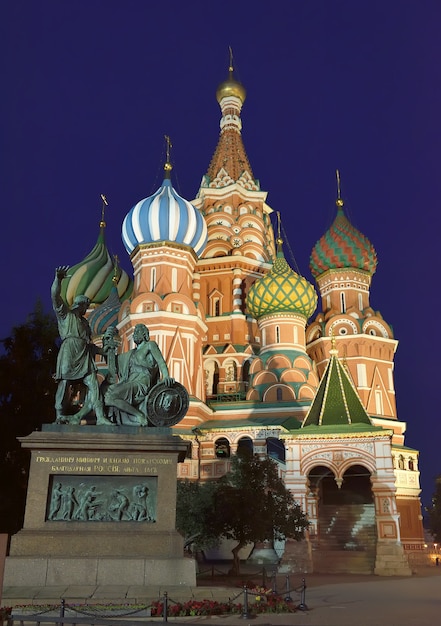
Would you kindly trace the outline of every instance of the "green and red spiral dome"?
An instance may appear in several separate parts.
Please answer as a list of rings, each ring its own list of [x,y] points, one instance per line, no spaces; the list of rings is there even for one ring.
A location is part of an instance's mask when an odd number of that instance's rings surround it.
[[[337,200],[337,214],[331,226],[315,245],[310,258],[310,270],[315,278],[330,269],[351,268],[365,271],[372,275],[376,272],[377,260],[377,254],[371,242],[348,221],[343,209],[343,201]]]

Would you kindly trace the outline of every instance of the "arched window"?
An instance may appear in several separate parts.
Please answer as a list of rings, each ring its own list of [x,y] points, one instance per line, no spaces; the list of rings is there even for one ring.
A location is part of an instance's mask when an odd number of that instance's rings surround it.
[[[172,290],[173,292],[177,292],[178,291],[177,286],[177,268],[172,268]]]
[[[230,456],[230,444],[228,440],[227,439],[222,437],[222,438],[217,439],[215,442],[215,456],[218,458],[229,458]]]
[[[285,460],[285,456],[286,452],[284,442],[276,438],[271,437],[266,439],[267,448],[267,452],[268,456],[272,458],[277,459],[284,462]]]
[[[154,292],[156,285],[156,268],[154,267],[152,268],[151,268],[150,287],[150,291]]]
[[[278,387],[276,390],[276,399],[278,402],[283,400],[283,393],[282,388]]]
[[[399,455],[398,460],[398,469],[404,469],[404,459],[403,455]]]
[[[252,456],[254,451],[252,438],[248,437],[241,437],[238,442],[237,449],[237,455],[248,458]]]

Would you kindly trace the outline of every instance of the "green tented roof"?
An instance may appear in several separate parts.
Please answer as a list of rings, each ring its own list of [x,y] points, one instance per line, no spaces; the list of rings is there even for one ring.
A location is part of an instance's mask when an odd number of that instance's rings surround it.
[[[301,427],[314,426],[338,426],[360,424],[364,424],[372,427],[372,422],[364,407],[356,390],[346,370],[337,358],[336,350],[331,350],[331,357],[320,384],[316,395]]]

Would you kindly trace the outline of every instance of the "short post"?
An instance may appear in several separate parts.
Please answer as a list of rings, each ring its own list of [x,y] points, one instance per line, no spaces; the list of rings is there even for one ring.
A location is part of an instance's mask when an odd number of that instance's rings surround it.
[[[265,588],[266,588],[266,584],[267,576],[265,567],[263,567],[262,574],[262,587]]]
[[[290,595],[290,586],[289,575],[286,575],[285,584],[285,589],[286,593],[285,600],[287,602],[292,602],[292,599]]]
[[[297,609],[303,611],[307,611],[308,609],[307,605],[306,604],[306,582],[304,577],[302,580],[301,596],[300,603],[297,607]]]
[[[273,578],[272,591],[276,596],[277,594],[277,570],[275,570],[273,574]]]
[[[245,619],[250,619],[251,617],[248,607],[248,589],[246,585],[245,585],[243,589],[244,593],[243,609],[241,618]]]
[[[167,622],[168,620],[168,593],[166,592],[164,592],[163,603],[163,622]]]
[[[65,614],[65,599],[63,598],[60,603],[60,611],[59,615],[61,619],[64,618]],[[60,625],[63,626],[64,622],[62,621],[61,620]]]

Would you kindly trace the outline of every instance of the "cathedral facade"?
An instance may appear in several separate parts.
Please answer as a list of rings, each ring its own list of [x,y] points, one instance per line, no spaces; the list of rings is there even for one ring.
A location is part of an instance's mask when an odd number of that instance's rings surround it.
[[[404,445],[405,424],[397,416],[394,383],[394,355],[398,344],[391,327],[370,305],[370,285],[377,266],[377,255],[370,241],[349,222],[338,189],[334,222],[317,242],[311,254],[310,267],[316,287],[291,268],[284,255],[279,221],[254,175],[242,139],[241,109],[247,93],[230,68],[228,79],[219,85],[216,95],[221,111],[219,140],[196,198],[191,202],[179,196],[172,184],[172,168],[169,158],[165,164],[163,183],[153,195],[141,200],[127,213],[122,226],[122,239],[133,266],[133,277],[122,271],[106,251],[104,218],[92,253],[72,268],[62,294],[69,303],[79,293],[88,295],[93,304],[88,317],[97,344],[110,324],[118,327],[122,351],[132,348],[135,324],[145,323],[166,359],[170,375],[187,388],[190,398],[189,412],[173,430],[191,444],[186,460],[179,465],[179,477],[194,480],[214,480],[229,470],[230,458],[242,448],[259,455],[272,456],[286,485],[307,514],[311,525],[301,546],[287,540],[281,560],[289,571],[332,571],[407,575],[424,550],[417,451]]]

